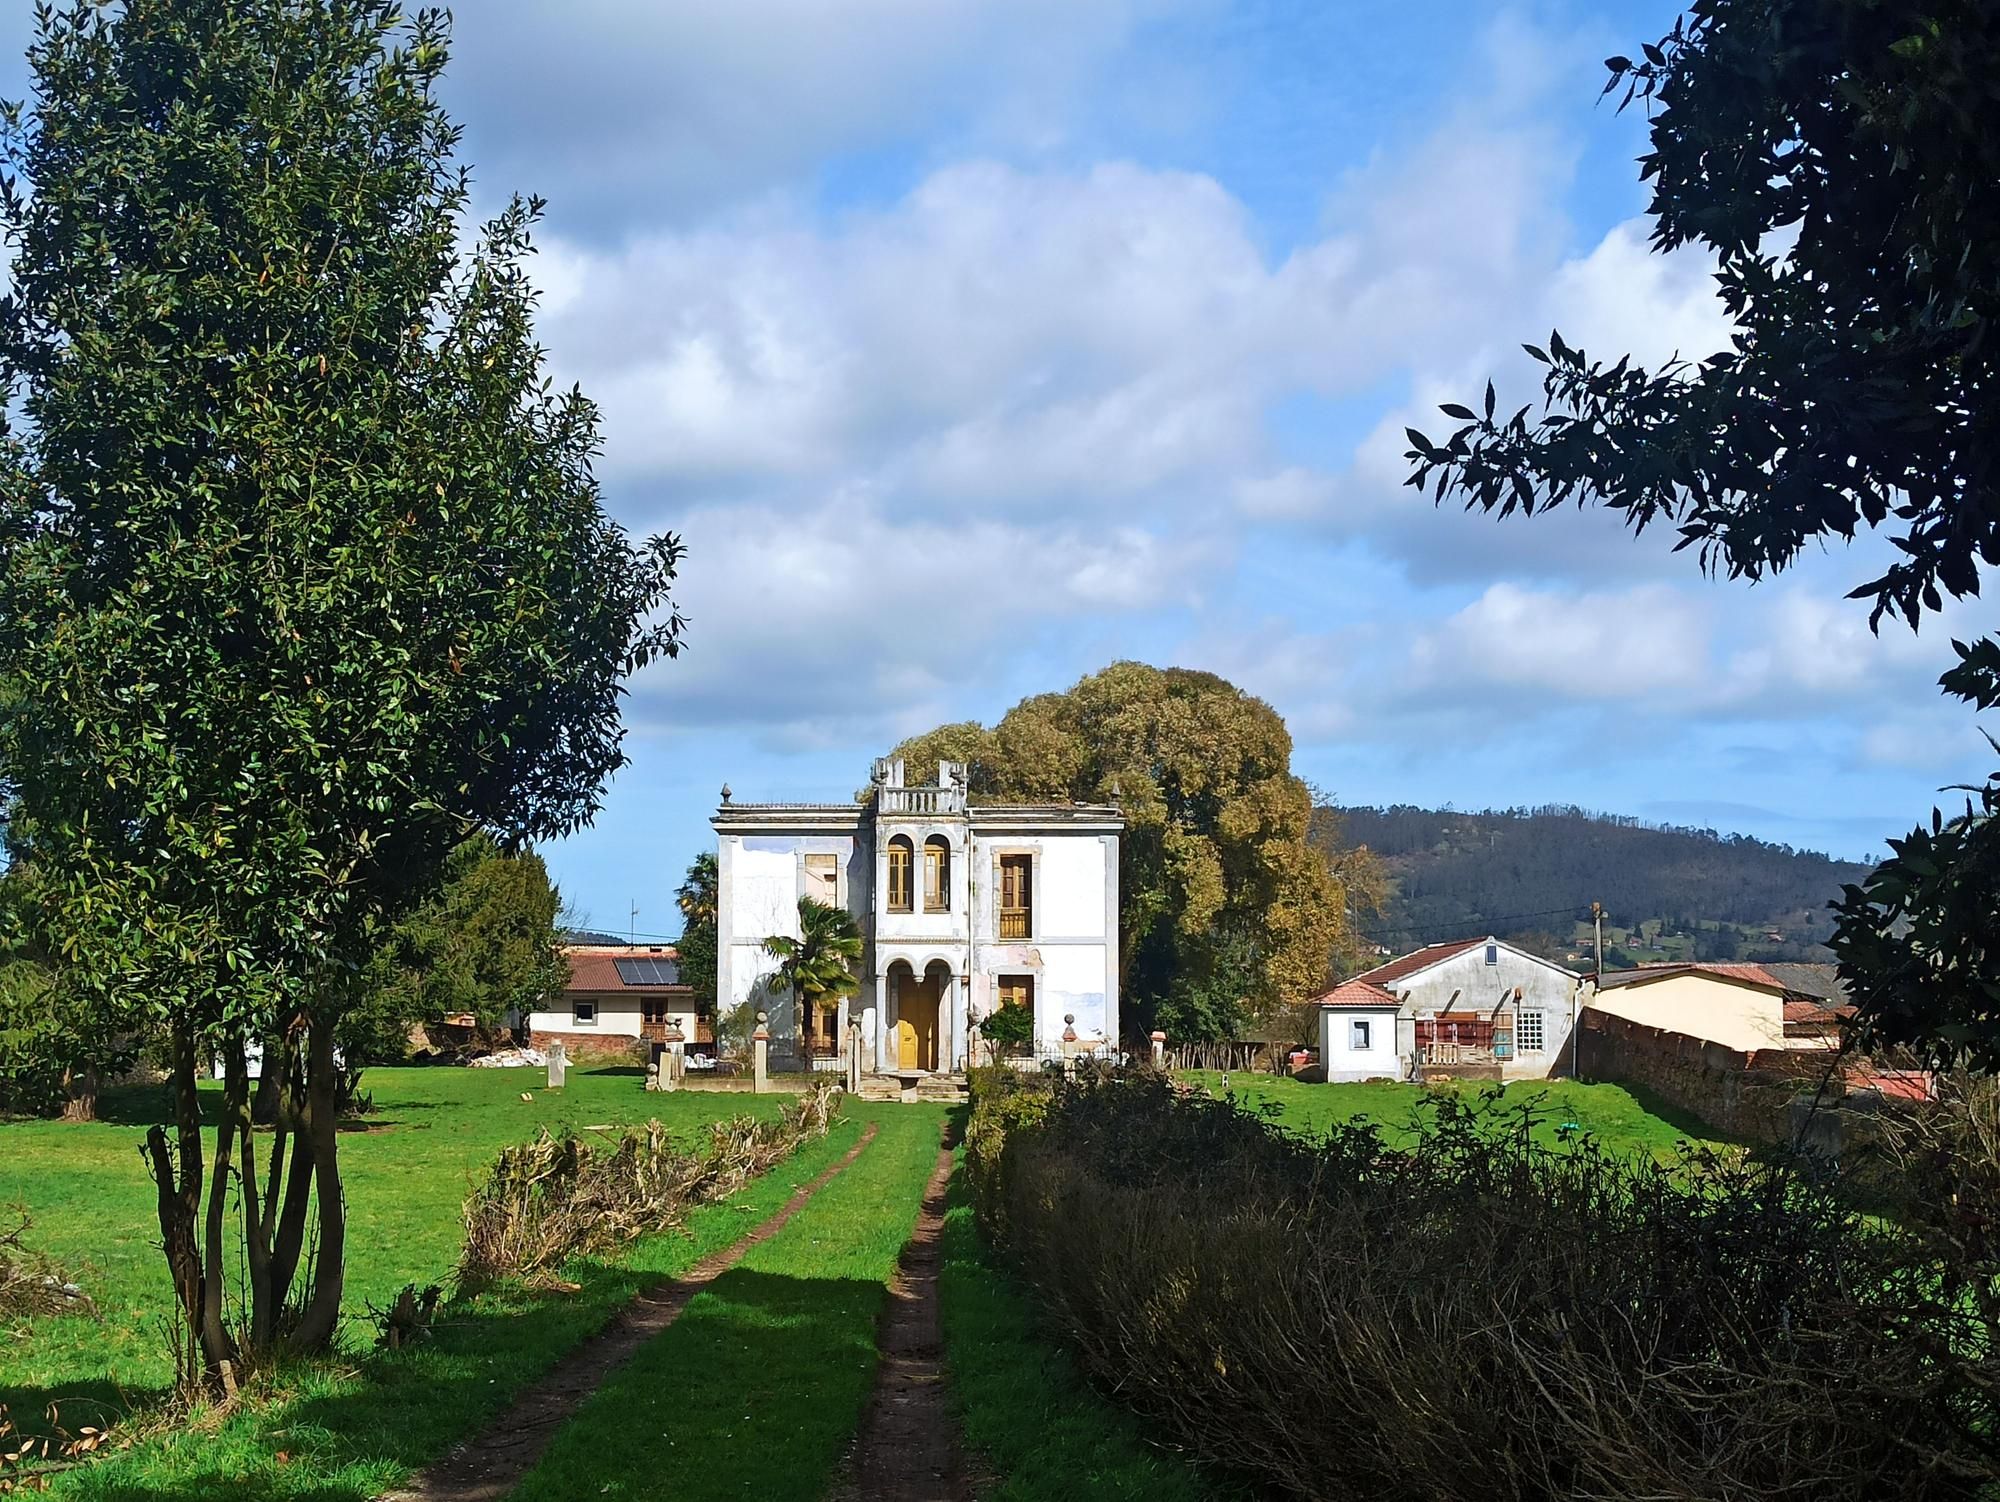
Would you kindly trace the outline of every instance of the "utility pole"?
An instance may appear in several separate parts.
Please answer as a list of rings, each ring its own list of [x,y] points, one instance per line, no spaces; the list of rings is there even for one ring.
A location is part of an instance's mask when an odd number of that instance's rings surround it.
[[[1603,971],[1603,911],[1601,902],[1594,900],[1591,904],[1594,933],[1594,966],[1593,993],[1601,986]],[[1580,998],[1573,1001],[1572,1025],[1570,1035],[1572,1058],[1572,1079],[1580,1079],[1579,1058]]]

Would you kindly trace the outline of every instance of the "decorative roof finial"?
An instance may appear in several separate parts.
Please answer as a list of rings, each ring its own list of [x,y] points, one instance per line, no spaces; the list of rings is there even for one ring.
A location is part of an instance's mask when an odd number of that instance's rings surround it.
[[[732,788],[725,782],[720,790],[721,802],[726,805],[730,802],[732,795]]]

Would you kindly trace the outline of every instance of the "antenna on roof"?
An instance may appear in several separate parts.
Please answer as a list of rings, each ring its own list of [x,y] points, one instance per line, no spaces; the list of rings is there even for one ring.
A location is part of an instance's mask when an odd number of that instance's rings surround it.
[[[635,900],[631,900],[630,909],[628,917],[629,922],[628,931],[628,946],[634,946],[636,942],[636,920],[640,910]]]

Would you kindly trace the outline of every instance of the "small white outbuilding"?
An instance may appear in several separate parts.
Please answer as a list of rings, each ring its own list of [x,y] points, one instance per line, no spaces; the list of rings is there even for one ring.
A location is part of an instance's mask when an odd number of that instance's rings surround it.
[[[1374,1079],[1400,1079],[1406,1077],[1407,1067],[1399,1060],[1397,1038],[1398,999],[1380,986],[1354,979],[1339,986],[1319,999],[1319,1054],[1329,1082],[1350,1082]]]

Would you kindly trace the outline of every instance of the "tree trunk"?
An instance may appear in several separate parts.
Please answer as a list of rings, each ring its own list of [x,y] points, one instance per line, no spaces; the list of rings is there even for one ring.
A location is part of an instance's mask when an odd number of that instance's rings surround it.
[[[215,1155],[207,1186],[207,1203],[203,1225],[203,1275],[201,1312],[198,1326],[204,1357],[204,1370],[211,1383],[229,1391],[235,1386],[238,1352],[228,1326],[226,1306],[227,1289],[225,1251],[228,1222],[228,1186],[239,1119],[247,1116],[247,1069],[240,1040],[231,1040],[223,1047],[225,1078],[224,1101],[217,1125]]]
[[[64,1074],[65,1104],[60,1118],[66,1122],[93,1122],[97,1120],[97,1104],[101,1081],[100,1073],[94,1066],[80,1069],[67,1069]]]
[[[313,1265],[313,1293],[288,1343],[296,1351],[316,1351],[328,1345],[336,1329],[344,1280],[345,1208],[337,1161],[336,1063],[332,1016],[314,1018],[309,1026],[303,1135],[310,1140],[318,1234]]]
[[[285,1082],[283,1077],[286,1063],[286,1032],[280,1028],[263,1040],[263,1051],[259,1078],[252,1106],[252,1123],[258,1126],[276,1125]]]
[[[200,1352],[199,1330],[201,1317],[203,1273],[195,1236],[203,1175],[199,1103],[195,1082],[195,1049],[189,1030],[177,1023],[170,1036],[172,1086],[178,1156],[170,1151],[166,1128],[156,1124],[146,1133],[145,1148],[157,1190],[157,1216],[170,1277],[188,1334],[188,1346],[176,1356],[183,1378],[191,1377]]]

